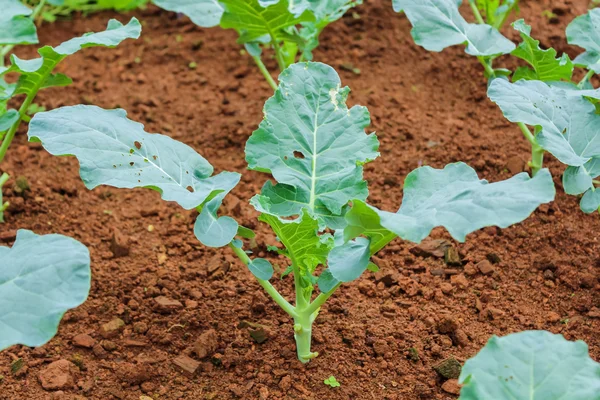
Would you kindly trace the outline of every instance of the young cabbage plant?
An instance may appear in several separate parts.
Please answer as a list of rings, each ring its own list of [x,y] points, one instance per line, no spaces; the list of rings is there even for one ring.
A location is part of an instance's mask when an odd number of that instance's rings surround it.
[[[82,304],[87,298],[90,288],[90,256],[87,248],[76,240],[57,234],[40,236],[26,230],[18,230],[16,241],[11,249],[0,245],[0,351],[16,344],[21,344],[31,347],[41,346],[50,340],[57,332],[59,322],[66,311]]]
[[[193,231],[203,244],[214,247],[229,246],[278,305],[293,318],[298,357],[304,364],[318,355],[311,350],[312,327],[322,305],[342,284],[358,279],[365,270],[374,268],[369,258],[397,237],[417,243],[426,238],[434,227],[444,226],[456,240],[464,241],[467,234],[486,226],[508,227],[527,218],[539,205],[553,200],[555,192],[550,173],[544,169],[532,178],[524,173],[502,182],[492,183],[479,179],[475,171],[463,163],[451,164],[440,170],[424,166],[407,175],[404,188],[404,202],[397,213],[382,211],[366,203],[368,192],[367,183],[363,178],[363,165],[377,158],[379,145],[376,135],[364,133],[370,122],[369,110],[360,106],[348,108],[346,104],[349,89],[341,86],[340,78],[334,69],[322,63],[305,62],[292,65],[281,74],[279,88],[264,106],[264,119],[246,143],[246,157],[249,169],[270,174],[276,182],[268,181],[250,203],[260,213],[259,220],[272,228],[280,242],[279,253],[290,260],[285,275],[292,273],[295,286],[295,300],[293,305],[268,281],[275,275],[271,261],[254,257],[243,249],[243,241],[234,237],[250,238],[254,233],[242,227],[231,217],[217,215],[224,196],[239,182],[239,174],[226,172],[213,176],[210,164],[187,146],[162,135],[144,133],[142,125],[128,120],[123,110],[108,111],[92,106],[67,107],[36,114],[30,123],[29,138],[40,141],[46,150],[55,155],[74,155],[79,159],[83,181],[89,189],[104,184],[122,188],[145,187],[161,191],[163,199],[177,202],[186,209],[197,208],[200,212]]]
[[[168,0],[152,0],[156,5],[167,10],[185,14],[196,24],[202,27],[213,27],[218,25],[222,28],[236,30],[239,35],[238,43],[243,44],[272,88],[276,91],[277,85],[262,60],[262,47],[273,47],[280,72],[298,60],[313,60],[312,52],[319,46],[319,37],[324,28],[342,17],[346,11],[357,5],[362,4],[362,0],[249,0],[245,1],[233,0],[208,0],[190,1]]]
[[[501,337],[493,336],[482,350],[474,357],[466,361],[459,378],[462,387],[459,400],[479,400],[483,399],[506,400],[522,399],[541,400],[600,400],[600,364],[592,360],[589,355],[588,347],[583,341],[569,342],[561,335],[543,331],[526,331]]]
[[[0,67],[0,163],[2,163],[22,121],[30,120],[28,113],[38,92],[45,88],[69,85],[73,81],[63,73],[53,73],[56,66],[67,57],[84,48],[97,46],[108,47],[114,47],[127,38],[139,38],[141,31],[141,26],[138,20],[133,18],[126,26],[115,20],[109,21],[107,29],[102,32],[87,34],[81,37],[72,39],[55,47],[45,46],[39,49],[40,58],[28,60],[23,60],[15,55],[11,55],[11,65],[7,67]],[[5,172],[0,175],[0,222],[3,222],[3,213],[10,204],[2,202],[2,186],[9,180],[9,175]],[[25,96],[18,110],[6,108],[8,101],[21,95]],[[18,75],[18,80],[14,83],[9,84],[4,81],[4,76],[13,73]],[[4,27],[0,24],[0,37],[4,31]],[[18,39],[14,35],[15,43]]]
[[[521,19],[513,23],[513,28],[519,32],[522,42],[516,47],[491,26],[484,23],[479,11],[482,7],[471,7],[479,24],[469,24],[459,13],[460,0],[428,0],[424,2],[413,0],[395,0],[394,4],[396,11],[404,10],[413,27],[412,34],[416,43],[432,51],[440,51],[449,46],[466,43],[467,53],[476,56],[484,67],[486,76],[489,80],[488,97],[499,105],[507,119],[516,123],[531,146],[531,160],[529,164],[534,176],[543,166],[545,152],[549,152],[568,166],[563,178],[566,193],[575,195],[584,194],[581,205],[583,211],[589,214],[600,207],[600,193],[595,190],[600,182],[595,180],[600,174],[599,150],[600,134],[594,109],[600,93],[593,88],[590,81],[595,72],[600,70],[600,9],[595,9],[575,19],[567,28],[568,43],[580,46],[587,50],[573,61],[565,54],[559,57],[555,49],[541,49],[539,41],[531,36],[531,27]],[[500,54],[510,54],[528,63],[513,71],[493,67],[494,58]],[[577,82],[572,81],[575,67],[587,69],[584,78]],[[492,11],[497,2],[488,1]],[[566,121],[578,121],[571,124]]]

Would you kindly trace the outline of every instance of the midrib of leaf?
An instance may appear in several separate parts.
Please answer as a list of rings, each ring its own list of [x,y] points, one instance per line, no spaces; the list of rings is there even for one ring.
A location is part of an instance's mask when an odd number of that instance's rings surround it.
[[[319,101],[316,108],[315,113],[315,117],[313,131],[313,146],[312,153],[313,151],[312,164],[311,186],[310,201],[310,207],[312,211],[314,211],[316,198],[316,184],[317,178],[316,174],[317,168],[317,160],[318,156],[317,147],[317,131],[319,127],[318,124],[318,116],[320,108],[320,94],[319,97]]]

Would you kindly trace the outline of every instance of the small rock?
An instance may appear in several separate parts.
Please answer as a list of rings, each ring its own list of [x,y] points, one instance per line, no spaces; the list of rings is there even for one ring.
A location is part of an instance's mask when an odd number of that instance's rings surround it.
[[[192,378],[196,373],[200,365],[199,362],[183,354],[172,360],[174,365],[175,365],[181,369],[183,373]]]
[[[459,254],[457,250],[454,246],[449,246],[451,247],[446,248],[444,258],[445,263],[449,266],[461,266],[462,262]]]
[[[444,282],[440,284],[440,288],[442,292],[443,293],[447,295],[451,294],[453,290],[453,288],[452,284],[447,282]]]
[[[487,275],[488,275],[492,274],[495,270],[494,266],[493,266],[489,260],[485,259],[477,263],[477,267],[482,274]]]
[[[489,308],[484,309],[482,313],[482,316],[486,317],[493,320],[498,319],[503,316],[505,312],[499,309],[491,307],[487,307]]]
[[[202,334],[197,340],[194,345],[194,351],[197,356],[202,359],[211,355],[215,353],[218,348],[218,334],[214,329],[210,329]]]
[[[155,383],[150,381],[146,381],[141,384],[141,389],[143,393],[148,393],[152,392],[156,390],[156,385]]]
[[[442,390],[447,393],[455,395],[459,395],[460,393],[460,386],[457,379],[450,379],[443,383],[442,385]]]
[[[433,368],[438,374],[446,379],[457,379],[459,378],[462,366],[454,357],[450,357],[435,365]]]
[[[596,307],[595,307],[587,313],[588,317],[593,318],[600,318],[600,309]]]
[[[523,159],[517,156],[512,156],[507,160],[506,164],[506,168],[510,171],[511,175],[515,175],[525,170],[526,163]]]
[[[375,352],[378,356],[382,356],[386,354],[387,353],[391,352],[390,346],[388,344],[386,340],[382,339],[377,339],[373,344],[373,348]]]
[[[426,257],[432,257],[441,258],[445,256],[446,249],[452,245],[449,241],[441,239],[426,239],[420,244],[410,249],[411,253],[417,256]]]
[[[77,367],[68,360],[61,359],[50,364],[40,372],[39,379],[42,386],[45,390],[56,390],[67,389],[73,387],[75,383],[74,376]]]
[[[268,388],[264,386],[262,386],[261,388],[260,386],[259,392],[260,400],[267,400],[269,397],[269,393],[270,395]]]
[[[561,319],[559,314],[553,311],[552,311],[547,314],[547,322],[552,323],[558,322]]]
[[[125,326],[125,322],[120,318],[116,318],[111,321],[101,326],[100,334],[105,338],[112,338],[118,336],[120,332],[123,328]]]
[[[91,349],[95,345],[96,341],[90,336],[86,334],[80,334],[75,336],[72,340],[74,346],[79,347]]]
[[[115,369],[115,373],[118,379],[130,385],[138,385],[151,379],[152,377],[148,366],[124,362],[117,365]]]
[[[543,274],[544,278],[547,280],[553,280],[555,279],[555,275],[554,274],[550,269],[546,269]]]
[[[261,344],[267,341],[269,337],[268,332],[263,328],[261,327],[256,329],[252,329],[249,331],[250,335],[254,340],[256,343]]]
[[[461,329],[457,329],[454,333],[453,335],[453,339],[456,344],[457,345],[461,347],[466,347],[470,342],[468,335]]]
[[[583,288],[590,289],[595,287],[597,281],[598,281],[596,277],[593,274],[589,273],[582,273],[580,276],[580,287]]]
[[[454,317],[450,316],[446,316],[442,318],[438,324],[438,330],[439,332],[444,334],[451,333],[457,330],[458,328],[458,323]]]
[[[148,330],[148,325],[144,322],[137,322],[133,324],[133,331],[138,334],[145,334]]]
[[[170,313],[179,310],[183,308],[183,304],[176,300],[168,298],[164,296],[161,296],[154,298],[154,301],[156,310],[162,313]]]
[[[451,283],[458,286],[459,288],[464,289],[468,287],[469,283],[464,274],[457,274],[459,275],[455,275],[451,276]]]
[[[101,346],[107,351],[111,352],[116,350],[118,346],[117,345],[115,342],[107,340],[103,340],[101,343]]]
[[[472,264],[470,263],[464,267],[464,273],[469,276],[473,276],[477,274],[478,272],[478,268]]]
[[[104,348],[100,344],[96,344],[93,348],[92,350],[95,356],[100,359],[105,359],[108,355],[108,354]]]
[[[222,260],[220,255],[216,255],[207,263],[207,275],[213,279],[219,279],[223,277],[228,272],[230,268],[230,264],[228,261]]]
[[[118,230],[114,228],[110,244],[110,250],[115,258],[124,257],[129,255],[130,250],[128,241],[126,237]]]
[[[283,377],[279,383],[279,388],[285,392],[287,392],[291,387],[292,381],[290,376],[288,375],[287,375]]]

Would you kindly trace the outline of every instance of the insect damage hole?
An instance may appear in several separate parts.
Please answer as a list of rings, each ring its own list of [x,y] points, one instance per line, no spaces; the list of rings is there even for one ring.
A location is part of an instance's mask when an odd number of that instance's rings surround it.
[[[187,186],[187,188],[186,188],[189,192],[194,193],[194,188],[191,186]]]
[[[141,149],[142,145],[139,141],[135,141],[134,144],[135,147],[139,150]]]
[[[293,154],[296,159],[303,159],[305,158],[304,154],[298,151],[294,151]]]

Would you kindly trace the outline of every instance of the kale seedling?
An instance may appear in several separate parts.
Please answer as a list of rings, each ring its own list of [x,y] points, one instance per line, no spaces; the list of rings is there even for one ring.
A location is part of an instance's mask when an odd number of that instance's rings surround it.
[[[507,119],[516,123],[531,146],[531,160],[529,164],[534,175],[543,167],[544,155],[549,152],[567,166],[563,179],[566,193],[574,195],[584,194],[581,203],[581,209],[588,214],[600,208],[600,191],[595,190],[600,181],[595,180],[600,174],[600,127],[596,112],[600,92],[592,86],[590,80],[594,74],[600,72],[600,9],[594,9],[574,20],[567,28],[566,35],[569,43],[587,50],[572,61],[566,53],[559,57],[554,49],[541,49],[540,42],[531,36],[531,27],[522,20],[516,21],[513,26],[520,34],[522,41],[517,47],[497,31],[499,19],[504,21],[508,14],[496,15],[498,1],[488,0],[479,2],[469,1],[478,24],[470,24],[460,15],[457,2],[453,0],[394,0],[395,11],[404,11],[413,26],[412,34],[416,43],[431,51],[440,51],[449,46],[466,43],[466,52],[476,57],[484,67],[486,76],[490,80],[488,95],[502,110]],[[494,59],[503,54],[510,54],[524,61],[528,66],[522,66],[513,71],[493,67]],[[586,69],[585,76],[579,81],[572,81],[575,67]],[[517,3],[506,1],[502,12],[511,13]],[[489,9],[494,10],[495,19],[490,19]],[[487,11],[482,16],[481,10]]]
[[[532,179],[525,172],[503,182],[491,183],[479,179],[473,169],[462,163],[451,164],[440,170],[429,167],[422,167],[410,173],[405,180],[403,204],[396,213],[379,210],[365,202],[368,195],[367,183],[363,178],[363,165],[377,158],[379,145],[376,135],[364,133],[370,122],[369,110],[360,106],[348,108],[346,104],[349,89],[341,86],[340,78],[334,69],[325,64],[309,62],[292,65],[281,74],[279,88],[264,106],[264,119],[248,140],[245,151],[249,169],[269,174],[275,181],[268,181],[250,203],[260,214],[259,220],[270,226],[283,246],[278,252],[286,257],[295,285],[295,300],[293,305],[268,281],[275,275],[271,261],[254,257],[243,249],[242,238],[253,238],[255,233],[241,226],[230,216],[217,216],[223,197],[239,182],[240,174],[227,172],[212,176],[213,167],[191,148],[163,135],[145,133],[142,125],[127,119],[124,110],[105,110],[92,106],[66,107],[36,114],[30,123],[29,139],[39,141],[53,155],[75,155],[79,160],[82,179],[89,189],[104,184],[122,188],[145,187],[159,191],[164,199],[177,202],[186,209],[200,210],[193,232],[203,244],[213,247],[229,246],[272,298],[292,319],[299,360],[305,364],[319,354],[311,350],[312,326],[322,306],[344,284],[359,278],[366,269],[375,269],[369,258],[397,237],[417,243],[426,238],[434,227],[444,226],[456,240],[464,240],[468,233],[490,225],[505,227],[524,220],[541,204],[552,201],[555,194],[554,185],[548,170],[542,170]]]
[[[261,58],[263,46],[273,48],[280,71],[285,69],[299,58],[300,62],[313,59],[312,51],[319,46],[319,37],[324,28],[342,17],[347,10],[357,5],[362,4],[362,0],[248,0],[244,1],[234,0],[203,0],[182,2],[178,0],[152,0],[156,5],[167,10],[185,14],[196,24],[202,27],[213,27],[218,25],[223,28],[236,30],[239,35],[238,43],[243,44],[250,55],[271,87],[276,91],[277,85]]]
[[[590,358],[587,345],[583,341],[569,342],[563,336],[544,331],[527,331],[500,337],[493,336],[478,354],[467,361],[462,369],[459,381],[463,385],[459,400],[478,400],[483,399],[506,400],[521,399],[544,400],[600,400],[600,364]]]
[[[61,73],[53,73],[56,66],[67,57],[84,48],[93,46],[114,47],[124,40],[130,38],[138,38],[141,31],[141,26],[138,20],[133,18],[126,26],[115,20],[110,20],[106,31],[90,34],[67,41],[55,47],[46,46],[39,49],[40,58],[29,60],[22,60],[15,55],[11,55],[11,66],[0,68],[0,164],[2,163],[22,121],[28,121],[30,112],[40,110],[32,108],[34,99],[39,91],[46,88],[68,85],[72,82],[70,78]],[[33,22],[26,16],[25,7],[16,0],[9,0],[14,22],[23,25],[22,29],[7,31],[15,24],[0,25],[0,43],[10,45],[37,42],[37,35],[32,36],[29,30],[32,26]],[[0,175],[0,222],[3,222],[3,213],[9,204],[2,201],[2,186],[9,180],[9,176],[6,172]],[[7,109],[8,101],[21,95],[25,96],[19,109]],[[19,75],[17,82],[12,84],[5,83],[4,75],[11,73]],[[35,35],[35,25],[32,31]]]
[[[340,387],[341,385],[333,375],[328,378],[324,380],[324,384],[325,384],[333,388]]]

